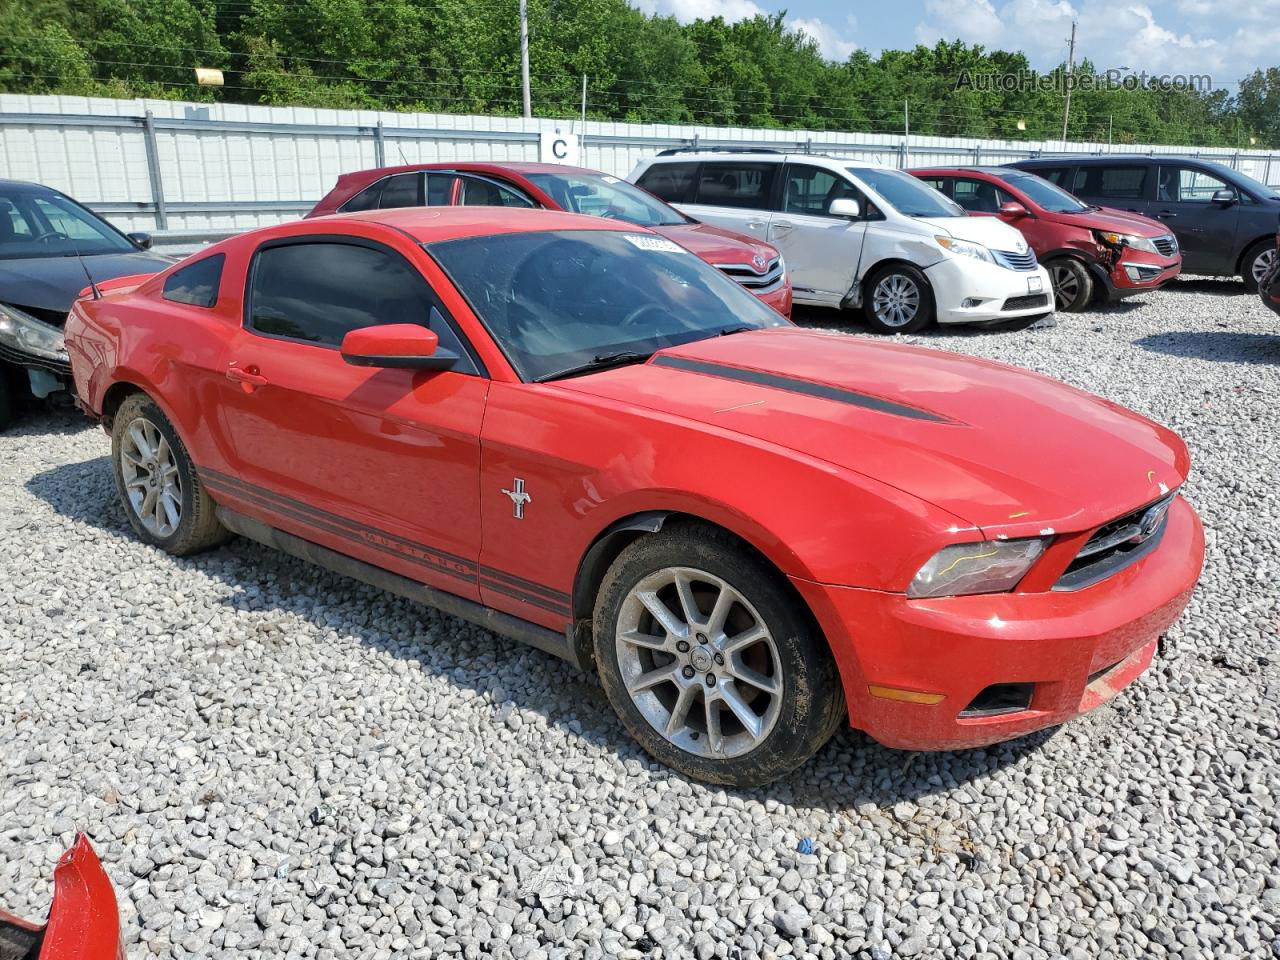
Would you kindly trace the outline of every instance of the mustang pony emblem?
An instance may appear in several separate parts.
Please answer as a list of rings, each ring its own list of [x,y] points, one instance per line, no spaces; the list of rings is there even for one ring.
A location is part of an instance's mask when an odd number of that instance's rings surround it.
[[[532,501],[531,495],[526,492],[524,479],[516,478],[512,489],[505,488],[501,491],[513,501],[513,514],[516,519],[524,519],[525,505]]]

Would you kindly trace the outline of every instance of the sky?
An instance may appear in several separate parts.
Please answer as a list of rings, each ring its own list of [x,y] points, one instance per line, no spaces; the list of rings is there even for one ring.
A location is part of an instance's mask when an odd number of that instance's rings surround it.
[[[900,49],[944,39],[959,39],[993,48],[1024,51],[1035,69],[1046,70],[1065,60],[1072,20],[1078,22],[1077,59],[1087,57],[1101,70],[1113,68],[1152,74],[1210,74],[1215,86],[1234,92],[1236,82],[1258,68],[1280,65],[1280,0],[1165,0],[1156,4],[1121,0],[901,0],[873,2],[838,0],[630,0],[643,11],[674,15],[682,21],[719,15],[731,20],[785,10],[788,24],[813,36],[828,59],[843,60],[855,49],[865,49],[874,56],[882,49]]]

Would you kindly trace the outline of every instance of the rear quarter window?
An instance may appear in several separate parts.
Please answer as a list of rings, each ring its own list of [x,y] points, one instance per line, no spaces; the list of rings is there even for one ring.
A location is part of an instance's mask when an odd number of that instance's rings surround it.
[[[1080,167],[1075,176],[1073,192],[1079,195],[1108,199],[1140,200],[1144,198],[1148,167],[1143,165],[1092,166]]]
[[[697,162],[682,162],[678,163],[659,163],[651,166],[638,178],[637,185],[668,203],[681,203],[692,202],[698,167]]]
[[[224,254],[217,254],[202,259],[174,272],[165,280],[162,291],[162,297],[169,301],[208,308],[216,305],[225,258]]]

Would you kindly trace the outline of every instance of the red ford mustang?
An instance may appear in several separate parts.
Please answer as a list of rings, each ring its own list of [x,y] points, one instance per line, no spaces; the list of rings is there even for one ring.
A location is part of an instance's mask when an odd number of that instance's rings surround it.
[[[649,228],[675,241],[728,275],[787,318],[792,314],[792,287],[778,249],[754,238],[693,219],[644,190],[618,178],[594,170],[547,163],[523,162],[465,162],[426,164],[359,171],[340,176],[334,188],[306,215],[310,217],[391,207],[468,205],[550,209],[606,217]]]
[[[801,764],[845,719],[891,746],[932,750],[990,743],[1064,721],[1108,699],[1147,668],[1162,634],[1181,612],[1200,573],[1204,537],[1196,514],[1178,492],[1190,466],[1186,446],[1169,430],[1113,404],[1026,370],[935,351],[798,329],[679,245],[631,224],[540,210],[398,209],[307,220],[233,237],[155,277],[115,282],[75,305],[66,336],[81,404],[109,429],[119,494],[138,537],[177,555],[205,549],[235,532],[450,612],[595,669],[625,725],[653,756],[694,776],[727,784],[761,784]]]

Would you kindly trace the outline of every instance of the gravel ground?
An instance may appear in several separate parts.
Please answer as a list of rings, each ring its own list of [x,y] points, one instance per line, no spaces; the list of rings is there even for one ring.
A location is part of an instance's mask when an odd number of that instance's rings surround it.
[[[132,539],[110,482],[105,435],[68,414],[30,418],[0,440],[0,775],[0,902],[26,916],[44,916],[53,864],[79,827],[90,833],[117,887],[131,957],[193,957],[714,957],[1280,957],[1280,864],[1277,859],[1280,578],[1280,322],[1233,283],[1183,280],[1172,290],[1021,333],[935,332],[912,341],[1026,365],[1095,391],[1171,425],[1189,441],[1196,464],[1187,491],[1208,527],[1208,560],[1201,586],[1156,667],[1110,705],[1059,730],[986,750],[916,755],[884,749],[847,729],[790,780],[746,793],[709,788],[651,764],[627,737],[595,683],[557,660],[242,541],[189,561],[173,559]],[[805,322],[830,326],[836,315],[811,311]]]

